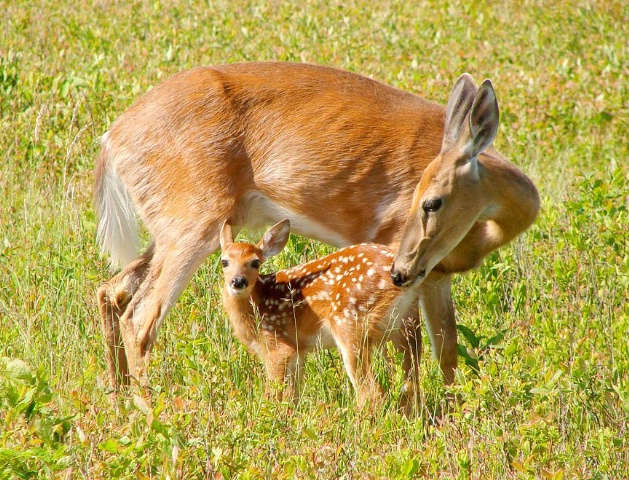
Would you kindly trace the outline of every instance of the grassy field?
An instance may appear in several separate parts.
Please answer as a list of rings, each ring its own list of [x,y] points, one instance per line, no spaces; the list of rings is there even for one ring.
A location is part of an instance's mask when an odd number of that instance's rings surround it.
[[[627,4],[619,1],[438,2],[434,1],[253,2],[248,0],[119,2],[54,1],[0,2],[0,353],[0,478],[414,478],[626,478],[629,459],[629,405],[627,201],[628,151]],[[308,360],[302,403],[289,415],[285,406],[264,400],[263,367],[234,340],[220,304],[218,256],[209,257],[165,322],[151,363],[152,407],[133,394],[112,406],[107,397],[105,353],[95,300],[96,287],[109,276],[95,245],[95,216],[91,202],[93,166],[100,135],[143,92],[171,74],[197,65],[254,60],[305,61],[346,68],[444,103],[455,80],[465,70],[477,79],[492,78],[501,105],[501,125],[495,145],[536,182],[544,203],[537,223],[515,242],[486,259],[481,269],[456,278],[454,289],[458,322],[467,327],[458,340],[467,350],[452,391],[463,401],[443,416],[445,392],[437,363],[425,353],[422,364],[422,413],[410,420],[393,411],[401,376],[390,379],[388,408],[372,418],[355,412],[353,392],[336,353],[319,353]],[[272,267],[289,266],[329,250],[326,246],[295,238]]]

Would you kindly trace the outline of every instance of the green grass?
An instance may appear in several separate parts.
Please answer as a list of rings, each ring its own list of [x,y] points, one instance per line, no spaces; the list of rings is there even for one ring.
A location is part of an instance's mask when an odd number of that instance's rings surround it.
[[[298,3],[237,1],[187,2],[66,2],[4,2],[0,43],[0,403],[0,478],[411,478],[625,478],[629,459],[629,403],[627,203],[627,5],[618,1],[439,2],[307,1]],[[263,367],[233,339],[219,300],[220,271],[215,255],[205,263],[164,324],[151,364],[152,408],[131,395],[114,406],[107,399],[105,352],[95,301],[95,290],[108,274],[95,245],[95,217],[91,203],[92,169],[100,135],[144,90],[177,71],[202,64],[269,59],[312,62],[350,69],[444,103],[455,79],[466,70],[478,80],[491,77],[499,98],[502,119],[496,146],[536,181],[544,203],[537,223],[517,241],[490,256],[479,270],[455,279],[455,295],[463,356],[454,390],[463,401],[447,416],[437,416],[445,407],[445,392],[436,362],[425,353],[422,364],[422,414],[409,420],[389,408],[372,418],[355,413],[352,389],[335,352],[313,355],[308,362],[302,401],[295,412],[264,399]],[[289,266],[327,251],[327,247],[296,238],[273,267]],[[387,407],[393,407],[400,378],[393,378]]]

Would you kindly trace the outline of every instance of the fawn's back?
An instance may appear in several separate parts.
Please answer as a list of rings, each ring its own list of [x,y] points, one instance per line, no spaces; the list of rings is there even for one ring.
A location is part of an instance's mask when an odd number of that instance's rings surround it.
[[[363,334],[369,334],[370,338],[379,339],[388,331],[392,329],[409,306],[402,290],[391,283],[390,274],[393,252],[384,246],[372,244],[363,244],[342,249],[321,259],[309,263],[260,278],[261,298],[256,303],[260,311],[268,314],[267,328],[280,331],[295,324],[298,330],[303,329],[309,317],[314,316],[324,331],[358,331]],[[282,295],[280,300],[274,298],[274,291]]]

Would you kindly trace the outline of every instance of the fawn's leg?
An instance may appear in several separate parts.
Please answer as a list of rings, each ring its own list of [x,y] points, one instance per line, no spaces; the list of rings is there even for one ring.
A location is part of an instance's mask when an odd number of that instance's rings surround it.
[[[100,286],[97,292],[97,297],[101,320],[101,325],[108,349],[107,361],[110,386],[114,392],[119,390],[120,386],[129,384],[129,371],[123,342],[120,330],[120,319],[127,309],[135,293],[140,287],[146,277],[153,254],[153,246],[151,245],[144,254],[128,265],[118,274]]]
[[[342,337],[337,339],[337,345],[341,353],[346,371],[355,390],[357,397],[357,406],[360,411],[367,405],[371,408],[376,407],[381,401],[383,394],[382,389],[376,380],[371,367],[371,362],[372,346],[367,339],[357,339],[353,342]]]
[[[303,377],[303,375],[305,364],[305,355],[297,352],[289,358],[286,365],[285,377],[286,391],[286,400],[292,400],[294,404],[298,403],[300,396],[300,388]]]
[[[280,346],[277,348],[269,349],[264,360],[268,376],[267,395],[273,383],[279,382],[279,389],[276,393],[275,397],[277,401],[293,401],[295,404],[298,400],[300,382],[303,372],[303,358],[292,349]]]

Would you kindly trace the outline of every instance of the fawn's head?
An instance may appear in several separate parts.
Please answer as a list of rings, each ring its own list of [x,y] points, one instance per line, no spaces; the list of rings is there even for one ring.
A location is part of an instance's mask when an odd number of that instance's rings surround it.
[[[257,245],[245,242],[235,242],[231,226],[228,221],[224,222],[220,233],[221,257],[221,263],[224,274],[226,291],[233,296],[249,296],[258,278],[259,268],[265,260],[281,252],[288,240],[290,229],[290,221],[285,219],[270,228]]]

